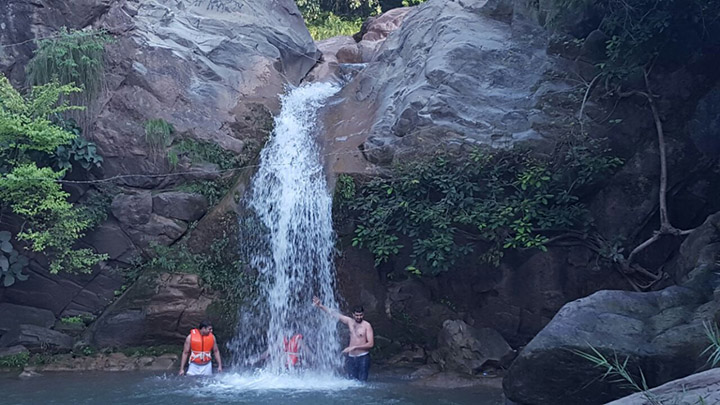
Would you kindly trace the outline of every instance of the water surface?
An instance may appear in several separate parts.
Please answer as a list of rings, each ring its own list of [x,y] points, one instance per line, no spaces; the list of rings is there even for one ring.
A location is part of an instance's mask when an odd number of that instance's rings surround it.
[[[385,373],[377,373],[371,376],[371,382],[364,384],[349,380],[309,374],[293,376],[268,373],[246,374],[229,373],[204,380],[165,374],[122,372],[97,372],[93,373],[49,373],[36,378],[22,379],[6,376],[0,378],[0,403],[9,405],[42,404],[155,404],[159,405],[204,404],[300,404],[314,405],[348,403],[361,404],[455,404],[502,405],[501,391],[495,388],[481,387],[454,389],[437,389],[418,387],[396,375]]]

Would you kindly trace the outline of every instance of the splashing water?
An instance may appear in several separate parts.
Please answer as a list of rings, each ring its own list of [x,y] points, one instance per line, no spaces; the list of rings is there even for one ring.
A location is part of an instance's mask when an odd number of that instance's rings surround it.
[[[305,370],[326,375],[332,374],[341,364],[340,349],[336,322],[311,304],[312,296],[319,295],[327,306],[337,308],[337,301],[334,294],[335,279],[333,262],[334,242],[331,214],[332,198],[329,191],[317,143],[314,138],[318,130],[316,122],[317,110],[341,88],[330,83],[317,83],[294,89],[281,98],[282,110],[275,120],[275,128],[272,137],[261,153],[260,167],[252,182],[251,190],[246,202],[246,215],[240,215],[241,250],[252,268],[258,271],[258,297],[251,308],[242,308],[237,336],[230,346],[234,352],[236,364],[250,364],[267,350],[264,372],[276,375],[287,371],[287,355],[284,351],[283,340],[298,333],[303,335],[303,347],[301,359]]]

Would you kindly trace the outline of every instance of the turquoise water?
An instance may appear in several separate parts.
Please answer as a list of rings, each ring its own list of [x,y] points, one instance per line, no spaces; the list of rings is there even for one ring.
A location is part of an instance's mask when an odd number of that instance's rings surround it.
[[[6,376],[0,378],[0,404],[153,404],[164,405],[197,404],[336,404],[344,403],[363,404],[455,404],[502,405],[501,390],[487,387],[452,389],[435,389],[419,387],[396,375],[379,373],[372,376],[372,382],[363,384],[339,378],[315,377],[311,375],[285,376],[254,374],[242,375],[230,373],[205,380],[171,375],[124,372],[116,373],[103,372],[99,373],[50,373],[27,379]]]

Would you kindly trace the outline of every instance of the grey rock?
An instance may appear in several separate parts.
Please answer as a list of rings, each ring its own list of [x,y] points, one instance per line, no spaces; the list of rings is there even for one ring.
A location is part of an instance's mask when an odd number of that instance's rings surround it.
[[[618,400],[610,402],[606,405],[643,405],[648,404],[647,396],[651,396],[656,403],[667,404],[688,405],[701,404],[715,404],[720,403],[720,369],[716,368],[699,373],[691,375],[687,377],[672,381],[650,390],[646,393],[636,393]]]
[[[175,220],[154,214],[151,214],[147,223],[140,225],[125,227],[125,231],[132,240],[134,244],[144,249],[150,247],[151,243],[155,243],[167,246],[178,240],[184,234],[187,229],[187,223],[179,220]]]
[[[10,356],[12,356],[24,353],[29,353],[28,349],[24,346],[20,345],[17,345],[8,347],[2,348],[0,348],[0,358]]]
[[[190,222],[200,219],[207,211],[208,207],[208,203],[206,198],[200,194],[181,192],[167,192],[158,194],[152,198],[153,210],[156,214],[166,217],[178,219]]]
[[[18,345],[24,346],[32,352],[46,351],[55,352],[66,352],[71,350],[73,343],[73,338],[65,334],[46,328],[34,325],[21,324],[17,329],[14,329],[0,337],[0,347],[6,347]]]
[[[477,375],[487,369],[496,369],[508,365],[514,356],[514,352],[501,335],[492,328],[474,328],[459,320],[447,320],[443,323],[443,327],[438,336],[438,349],[432,353],[431,358],[445,370],[460,372],[471,375]]]
[[[700,355],[708,345],[704,324],[714,322],[720,310],[720,301],[714,299],[713,279],[720,266],[714,259],[720,252],[720,212],[709,217],[705,223],[686,239],[680,251],[681,255],[701,253],[694,258],[686,257],[677,260],[675,267],[695,266],[681,285],[654,292],[601,291],[563,306],[548,325],[524,348],[509,370],[503,383],[506,396],[516,402],[527,404],[554,404],[561,398],[568,403],[592,404],[605,402],[631,394],[625,387],[600,378],[603,372],[591,362],[578,356],[577,351],[591,353],[593,348],[609,358],[628,359],[629,370],[641,369],[649,386],[653,387],[691,374],[705,365],[707,359]],[[569,392],[567,387],[583,387]]]
[[[563,132],[559,121],[552,116],[561,110],[572,113],[567,101],[572,85],[560,78],[567,69],[564,63],[546,54],[547,35],[536,23],[515,12],[512,1],[469,0],[465,1],[430,0],[406,12],[399,28],[389,34],[367,65],[339,94],[346,101],[329,109],[326,128],[331,150],[348,153],[345,159],[330,168],[334,172],[373,172],[373,166],[346,162],[355,158],[350,152],[360,147],[366,162],[382,165],[402,160],[404,155],[416,155],[454,144],[467,146],[484,145],[497,148],[507,148],[519,143],[530,145],[539,152],[550,150],[553,139]],[[545,95],[536,94],[544,83],[551,83],[559,90]],[[375,38],[371,32],[362,38]],[[364,39],[357,46],[363,48]]]
[[[56,318],[52,311],[45,309],[7,303],[0,303],[0,334],[5,333],[16,328],[21,324],[30,324],[46,328],[50,328],[54,325]]]
[[[115,260],[123,263],[130,264],[136,255],[137,250],[132,241],[124,232],[119,224],[113,220],[108,220],[93,229],[83,238],[84,242],[94,247],[97,253],[107,254],[109,260]],[[125,215],[120,212],[119,215]]]
[[[148,191],[142,191],[132,194],[120,194],[115,196],[111,204],[111,211],[116,219],[125,225],[142,225],[149,222],[152,211],[152,194]]]

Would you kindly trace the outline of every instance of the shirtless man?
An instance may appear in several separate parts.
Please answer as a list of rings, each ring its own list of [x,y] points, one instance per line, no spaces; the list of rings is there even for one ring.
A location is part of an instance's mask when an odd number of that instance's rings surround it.
[[[323,305],[318,297],[313,297],[313,304],[349,327],[350,339],[349,345],[341,352],[348,355],[345,362],[345,367],[349,377],[363,381],[367,381],[370,365],[370,356],[369,351],[374,345],[374,333],[371,324],[364,320],[364,310],[362,306],[357,306],[353,308],[353,318],[346,316],[334,310],[329,309]]]

